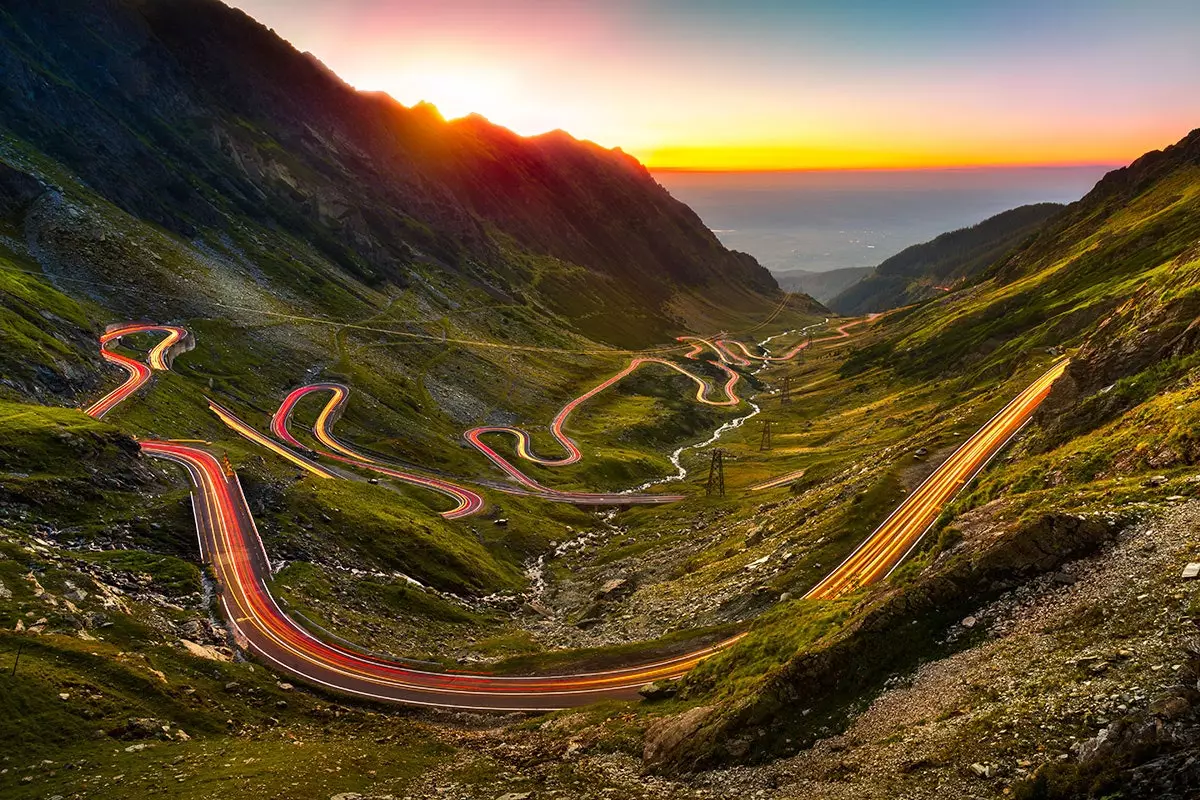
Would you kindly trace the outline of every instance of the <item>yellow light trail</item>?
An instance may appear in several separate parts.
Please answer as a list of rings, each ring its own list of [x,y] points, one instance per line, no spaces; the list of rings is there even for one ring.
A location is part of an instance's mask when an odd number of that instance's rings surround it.
[[[242,421],[227,410],[210,400],[208,406],[226,426],[251,442],[271,451],[298,467],[320,478],[331,479],[336,477],[332,472],[306,458],[300,456],[260,433],[252,427]]]
[[[806,598],[831,599],[884,577],[902,561],[933,524],[946,505],[1028,421],[1069,363],[1069,359],[1061,359],[1036,380],[963,444],[936,470],[838,567],[806,594]]]

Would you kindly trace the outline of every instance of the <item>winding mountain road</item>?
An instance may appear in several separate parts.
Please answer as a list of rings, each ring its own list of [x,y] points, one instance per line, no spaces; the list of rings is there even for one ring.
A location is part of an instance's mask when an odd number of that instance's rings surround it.
[[[665,366],[691,379],[697,386],[695,397],[697,402],[711,406],[730,407],[737,406],[741,401],[734,389],[742,376],[721,363],[709,362],[726,373],[727,379],[723,387],[724,400],[709,399],[710,385],[705,379],[674,363],[660,358],[636,357],[625,368],[565,405],[552,420],[550,431],[555,440],[567,451],[567,455],[558,459],[538,457],[533,451],[531,439],[528,433],[518,428],[495,426],[476,427],[467,431],[463,436],[467,441],[511,477],[535,493],[555,493],[555,491],[536,482],[482,440],[485,434],[508,434],[516,439],[518,456],[539,465],[555,467],[573,464],[582,459],[582,452],[564,431],[564,427],[571,414],[585,402],[614,385],[645,365],[654,364]],[[636,502],[638,498],[661,497],[656,495],[636,495],[614,494],[609,498],[624,498],[625,503]],[[675,495],[676,500],[684,498]]]
[[[587,704],[604,699],[633,697],[646,682],[683,675],[700,661],[739,642],[743,633],[694,651],[640,665],[579,674],[520,677],[428,671],[317,639],[283,611],[270,593],[270,563],[235,473],[227,472],[211,452],[187,443],[149,440],[140,443],[145,454],[177,463],[189,473],[193,486],[193,507],[202,556],[211,564],[219,583],[221,605],[239,644],[281,671],[318,686],[369,699],[419,705],[480,710],[541,711]],[[963,444],[840,565],[805,596],[812,599],[833,598],[884,577],[909,554],[946,505],[1030,419],[1068,363],[1065,358],[1056,363]],[[319,391],[333,392],[313,431],[331,459],[378,471],[391,469],[338,441],[330,428],[347,399],[348,390],[340,384],[313,384],[291,392],[272,420],[272,433],[293,447],[304,449],[287,427],[297,401],[306,394]],[[141,363],[107,350],[107,345],[126,333],[159,331],[168,334],[149,354],[152,368],[169,368],[169,352],[187,333],[181,328],[140,325],[113,328],[100,341],[105,358],[127,370],[128,380],[86,411],[100,418],[150,379],[150,371]],[[569,455],[552,463],[571,463],[582,455],[561,428],[577,406],[650,360],[645,358],[564,407],[550,428]],[[452,484],[397,470],[405,479],[455,498],[459,506],[445,514],[463,516],[476,495]],[[697,399],[716,404],[738,403],[733,391],[737,372],[725,386],[727,401],[709,401],[706,381],[669,362],[663,362],[698,381]],[[333,473],[250,428],[224,409],[211,402],[234,423],[288,453],[335,477]],[[522,431],[499,429],[518,437],[518,452],[537,462]],[[792,350],[793,355],[809,345],[808,341]]]
[[[429,671],[369,655],[317,639],[283,611],[272,596],[267,582],[271,573],[268,558],[236,476],[226,475],[215,455],[196,447],[167,441],[143,441],[140,446],[149,455],[178,463],[188,471],[195,489],[193,496],[195,518],[203,557],[211,563],[221,591],[220,603],[239,643],[281,671],[311,683],[364,698],[418,705],[480,710],[537,711],[589,704],[604,699],[636,696],[638,688],[653,680],[681,676],[706,657],[736,642],[736,637],[696,651],[636,666],[580,674],[516,677]]]
[[[456,503],[455,507],[440,514],[447,519],[456,519],[478,513],[486,506],[482,496],[471,490],[438,478],[393,468],[370,456],[357,452],[337,439],[332,432],[332,426],[344,408],[349,396],[349,389],[342,384],[327,382],[300,387],[289,393],[271,419],[270,428],[276,437],[296,448],[305,449],[304,445],[290,432],[289,425],[294,409],[299,400],[311,393],[330,392],[332,396],[321,411],[313,428],[314,434],[326,449],[315,450],[323,457],[375,472],[403,482],[431,489],[448,497]]]
[[[300,399],[311,393],[329,391],[333,395],[319,414],[312,432],[323,446],[313,451],[326,458],[380,474],[409,484],[431,489],[456,501],[456,507],[441,513],[444,518],[455,519],[478,513],[486,507],[482,496],[470,489],[440,478],[389,464],[380,458],[362,453],[345,444],[334,435],[332,426],[344,408],[349,396],[349,387],[335,383],[319,383],[300,387],[290,392],[272,418],[271,429],[274,435],[297,448],[308,449],[291,432],[289,427],[295,407]],[[502,485],[491,485],[495,490],[511,494],[536,497],[554,502],[564,502],[580,505],[645,505],[671,503],[685,499],[683,495],[595,493],[563,491],[544,486],[513,469],[524,489]]]
[[[186,329],[174,326],[161,326],[137,323],[126,323],[109,327],[100,338],[101,355],[105,360],[118,366],[127,372],[127,378],[123,383],[83,410],[90,416],[99,419],[134,393],[150,380],[153,370],[168,370],[175,347],[190,336]],[[149,351],[148,358],[149,366],[137,360],[112,351],[109,347],[116,344],[126,334],[162,332],[167,335]]]

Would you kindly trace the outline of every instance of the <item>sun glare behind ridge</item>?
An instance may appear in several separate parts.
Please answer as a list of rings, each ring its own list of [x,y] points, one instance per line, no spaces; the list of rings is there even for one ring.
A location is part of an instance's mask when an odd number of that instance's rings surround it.
[[[426,59],[358,77],[353,81],[359,89],[386,92],[402,103],[409,106],[422,102],[434,105],[445,119],[450,120],[478,114],[521,135],[534,135],[563,126],[562,109],[551,108],[529,93],[519,76],[491,65],[458,60]]]

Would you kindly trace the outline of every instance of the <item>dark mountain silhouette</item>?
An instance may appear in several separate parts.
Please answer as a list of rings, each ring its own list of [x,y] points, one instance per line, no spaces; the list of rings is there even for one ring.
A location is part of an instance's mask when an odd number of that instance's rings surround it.
[[[662,331],[687,322],[690,307],[712,303],[750,313],[778,301],[776,281],[752,257],[726,250],[688,207],[672,198],[633,157],[556,132],[525,139],[478,116],[447,122],[430,106],[405,107],[384,94],[356,92],[310,55],[305,55],[242,12],[212,0],[65,0],[53,3],[13,0],[0,17],[0,126],[75,172],[96,191],[125,210],[188,238],[239,216],[284,229],[310,242],[341,268],[371,285],[406,282],[408,265],[419,259],[506,291],[519,286],[513,261],[532,255],[562,262],[540,289],[570,317],[576,295],[588,295],[643,316],[660,317]],[[608,331],[581,320],[584,331],[604,338]]]

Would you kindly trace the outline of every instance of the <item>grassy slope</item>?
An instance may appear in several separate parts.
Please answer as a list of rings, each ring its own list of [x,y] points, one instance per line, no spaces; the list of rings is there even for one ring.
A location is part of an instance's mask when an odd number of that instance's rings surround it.
[[[338,615],[362,622],[348,633],[397,653],[426,655],[460,646],[492,651],[491,638],[517,635],[518,626],[509,617],[467,615],[467,626],[440,649],[446,603],[430,593],[428,612],[393,621],[406,596],[402,580],[388,579],[362,593],[342,581],[337,565],[409,575],[434,588],[467,594],[517,590],[525,583],[519,565],[569,528],[585,528],[591,517],[576,509],[489,492],[494,514],[510,520],[503,528],[485,519],[448,523],[436,515],[446,500],[428,491],[399,486],[293,484],[294,469],[234,437],[206,410],[205,397],[218,399],[261,428],[287,389],[310,380],[338,379],[352,386],[352,401],[337,430],[346,440],[396,458],[454,474],[497,480],[502,476],[480,456],[460,445],[461,432],[472,424],[510,420],[529,427],[542,451],[555,452],[544,426],[561,404],[623,366],[628,358],[571,333],[539,288],[574,268],[551,259],[514,255],[514,270],[524,270],[532,288],[523,296],[501,296],[430,265],[414,264],[413,282],[404,289],[380,290],[335,270],[305,243],[242,220],[220,235],[204,233],[190,244],[128,216],[89,191],[58,165],[17,141],[8,140],[6,157],[49,182],[62,193],[34,212],[26,232],[12,226],[5,271],[5,352],[21,355],[6,366],[11,376],[31,368],[65,376],[55,402],[81,405],[116,383],[117,372],[99,360],[94,339],[104,323],[138,317],[183,324],[195,333],[197,346],[106,420],[106,425],[136,435],[210,440],[239,467],[271,552],[302,567],[307,561],[321,565],[314,578],[294,582],[292,600],[318,623]],[[548,485],[599,490],[622,488],[669,471],[663,452],[697,437],[737,412],[695,405],[690,382],[645,373],[579,410],[569,429],[589,455],[575,469],[539,471]],[[40,513],[50,525],[101,538],[114,522],[129,528],[132,544],[195,558],[177,471],[165,467],[172,488],[139,486],[136,500],[118,491],[105,495],[102,513],[89,505]],[[806,307],[781,314],[763,334],[812,321]],[[713,320],[733,329],[753,328],[755,319],[712,309]],[[346,592],[338,608],[321,607],[322,584]],[[154,339],[138,335],[122,343],[123,352],[139,356]],[[300,407],[298,422],[311,421],[319,404],[311,399]],[[36,241],[42,268],[19,240]],[[31,322],[45,311],[55,315],[48,326]],[[454,340],[500,343],[499,347],[456,344]],[[35,446],[23,454],[29,462],[42,458]],[[76,301],[53,285],[93,299]],[[170,520],[170,537],[152,525]],[[382,595],[392,600],[371,609]]]
[[[37,275],[37,264],[13,246],[17,243],[0,224],[0,369],[5,378],[0,391],[10,398],[37,392],[42,384],[49,384],[50,391],[64,391],[67,387],[62,375],[85,376],[93,370],[86,353],[93,346],[86,333],[96,329],[92,319],[98,309],[56,291]]]
[[[796,380],[813,384],[797,404],[773,408],[775,450],[758,454],[758,431],[749,427],[730,436],[737,486],[746,487],[769,477],[805,469],[788,498],[788,486],[720,501],[732,521],[753,516],[754,524],[734,523],[689,561],[678,585],[714,586],[757,558],[785,559],[765,583],[768,597],[784,590],[796,596],[844,556],[928,470],[911,454],[920,446],[938,460],[1048,364],[1051,347],[1077,350],[1081,373],[1105,352],[1137,351],[1124,368],[1103,362],[1114,385],[1089,385],[1082,373],[1065,381],[1065,393],[1006,457],[996,462],[942,519],[941,530],[897,577],[900,585],[919,584],[920,571],[961,536],[953,527],[954,516],[994,500],[987,512],[1000,524],[1018,527],[1046,513],[1137,512],[1169,497],[1193,493],[1186,471],[1200,458],[1191,417],[1197,364],[1182,333],[1191,319],[1191,298],[1200,263],[1193,245],[1200,234],[1200,168],[1184,165],[1118,201],[1107,197],[1075,207],[1048,237],[1031,242],[980,284],[881,320],[834,361],[815,361],[793,371]],[[881,590],[864,590],[833,610],[793,600],[757,619],[746,642],[705,664],[688,679],[691,704],[720,703],[729,710],[751,700],[779,667],[821,647],[869,607]],[[1145,356],[1146,326],[1163,341]],[[1168,479],[1161,486],[1147,487],[1147,478],[1158,473]],[[1083,404],[1081,413],[1063,412],[1071,402]],[[619,545],[633,553],[636,534]],[[664,517],[645,527],[662,532]],[[906,662],[881,667],[883,677]],[[822,716],[820,724],[841,724]],[[1069,394],[1077,384],[1083,397]]]
[[[327,698],[281,687],[274,676],[260,667],[203,660],[184,654],[163,629],[164,614],[178,621],[201,618],[208,610],[196,604],[194,567],[178,561],[150,560],[133,552],[96,554],[108,574],[149,574],[179,610],[128,600],[128,610],[112,610],[101,603],[91,574],[77,568],[74,555],[51,548],[32,553],[29,536],[7,527],[0,528],[0,579],[8,591],[0,601],[0,655],[5,671],[0,698],[0,734],[8,744],[0,773],[0,793],[15,798],[78,794],[109,797],[143,797],[170,781],[172,797],[240,796],[310,797],[312,791],[339,792],[386,784],[401,790],[427,769],[452,757],[455,749],[403,717],[343,707]],[[38,637],[11,633],[17,619],[29,625],[48,616],[49,630]],[[132,717],[154,720],[150,730],[137,736],[123,732]],[[74,586],[88,593],[68,611],[64,595]],[[83,614],[100,615],[103,627],[75,628]],[[48,595],[36,595],[26,575],[34,575]],[[19,647],[21,660],[12,674]]]

